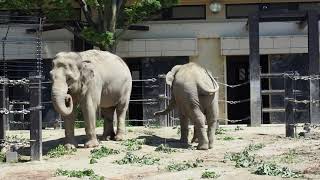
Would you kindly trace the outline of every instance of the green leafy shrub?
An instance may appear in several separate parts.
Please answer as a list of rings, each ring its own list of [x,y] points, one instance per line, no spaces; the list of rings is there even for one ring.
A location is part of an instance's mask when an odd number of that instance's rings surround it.
[[[201,163],[203,163],[203,160],[199,159],[198,159],[194,162],[188,161],[184,161],[181,163],[179,163],[173,162],[168,165],[166,169],[170,171],[182,171],[187,169],[192,168],[202,167]]]
[[[280,161],[286,163],[293,163],[297,160],[297,156],[298,154],[295,149],[290,149],[289,152],[284,154]]]
[[[215,172],[214,171],[210,171],[206,170],[207,171],[203,172],[201,178],[206,179],[214,179],[220,176],[221,175],[219,175]]]
[[[215,135],[219,135],[226,134],[224,133],[228,130],[222,128],[218,128],[217,130],[216,128]]]
[[[125,157],[120,160],[117,160],[114,162],[120,165],[127,164],[131,164],[148,165],[153,165],[159,162],[161,160],[158,158],[154,158],[149,156],[143,155],[145,156],[140,157],[131,153],[132,152],[128,152],[125,156]]]
[[[164,146],[164,144],[160,144],[155,150],[156,151],[158,151],[170,154],[170,153],[175,152],[176,152],[176,149],[173,149],[169,147],[169,146],[165,144]]]
[[[247,151],[255,151],[263,148],[264,147],[266,146],[262,143],[257,143],[259,144],[251,144],[244,149]]]
[[[295,172],[290,169],[287,167],[281,167],[274,163],[269,163],[261,162],[263,163],[259,164],[257,168],[254,172],[254,174],[261,175],[276,176],[280,176],[284,178],[295,178],[302,177],[302,176],[299,172]]]
[[[96,174],[95,173],[92,169],[76,170],[67,170],[57,169],[55,173],[56,176],[62,176],[73,177],[80,178],[89,177],[90,180],[104,180],[104,177],[102,176],[100,176]]]
[[[56,158],[61,157],[65,155],[72,155],[75,151],[76,153],[77,149],[67,149],[62,145],[61,144],[56,147],[48,151],[47,156],[49,156],[51,158]]]
[[[239,126],[236,126],[235,131],[245,130],[241,127]]]
[[[109,155],[115,154],[119,154],[120,152],[120,151],[108,148],[104,146],[102,146],[102,147],[98,149],[94,149],[90,151],[91,155],[90,164],[92,164],[97,163],[97,159],[102,159],[100,158],[105,157]]]
[[[122,141],[122,145],[126,146],[127,150],[130,151],[134,151],[139,150],[143,147],[141,146],[144,145],[146,141],[145,139],[129,139],[125,140],[123,143]]]
[[[0,153],[0,154],[0,163],[5,162],[5,158],[6,160],[5,155],[6,154]]]
[[[246,168],[251,166],[254,165],[255,161],[255,157],[249,154],[250,153],[246,150],[236,153],[228,153],[225,155],[225,159],[228,159],[232,161],[236,162],[236,164],[235,166],[239,168],[240,167]]]

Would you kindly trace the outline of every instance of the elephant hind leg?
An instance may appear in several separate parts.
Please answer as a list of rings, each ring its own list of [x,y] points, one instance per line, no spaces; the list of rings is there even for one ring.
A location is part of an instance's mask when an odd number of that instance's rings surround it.
[[[188,126],[189,122],[188,123],[188,118],[186,118],[186,116],[181,113],[179,114],[180,118],[180,123],[181,133],[181,137],[180,141],[183,143],[188,143],[188,138],[189,130]]]
[[[114,126],[113,125],[114,119],[115,107],[112,107],[108,108],[102,108],[101,110],[104,120],[104,127],[103,131],[102,140],[106,140],[104,141],[110,140],[114,140],[115,138]]]
[[[208,139],[206,127],[205,122],[206,122],[206,118],[202,111],[201,111],[200,107],[194,107],[192,111],[189,113],[191,113],[191,117],[193,120],[195,124],[197,130],[196,131],[199,143],[198,144],[197,149],[202,150],[207,150],[209,146],[208,145]]]
[[[127,104],[119,105],[116,107],[117,121],[117,130],[115,138],[116,141],[120,141],[124,139],[125,131],[125,123],[126,113],[128,108],[128,104],[126,103]]]
[[[218,106],[218,93],[215,93],[215,97],[214,97],[213,101],[209,107],[209,109],[207,111],[207,115],[208,129],[208,133],[209,145],[209,149],[213,148],[213,144],[214,138],[215,133],[218,122],[217,120],[219,111]]]

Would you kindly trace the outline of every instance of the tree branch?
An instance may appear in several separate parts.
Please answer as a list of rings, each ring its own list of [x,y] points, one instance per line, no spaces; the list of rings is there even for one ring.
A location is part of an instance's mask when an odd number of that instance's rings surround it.
[[[78,2],[83,12],[85,17],[89,24],[91,26],[95,29],[97,29],[97,26],[92,19],[92,13],[90,7],[88,7],[88,6],[85,1],[86,0],[78,0]]]

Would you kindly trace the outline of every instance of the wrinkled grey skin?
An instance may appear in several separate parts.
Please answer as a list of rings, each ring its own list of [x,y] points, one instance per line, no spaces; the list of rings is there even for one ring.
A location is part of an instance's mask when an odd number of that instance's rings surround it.
[[[213,147],[213,138],[217,121],[218,109],[218,91],[219,87],[209,71],[201,67],[195,63],[190,63],[183,65],[174,66],[171,71],[166,74],[166,83],[172,87],[172,97],[168,106],[165,110],[159,111],[154,113],[155,116],[168,114],[176,106],[179,112],[180,117],[181,135],[181,142],[188,143],[188,130],[189,118],[194,124],[195,135],[192,141],[198,138],[198,144],[197,149],[204,150]],[[208,126],[206,130],[206,122]]]
[[[124,135],[125,127],[125,117],[129,102],[132,85],[132,80],[129,68],[121,58],[109,52],[96,50],[90,50],[79,53],[73,52],[61,52],[57,54],[53,61],[53,68],[50,73],[53,82],[52,87],[52,101],[56,111],[62,115],[65,123],[65,138],[66,142],[65,146],[68,148],[74,148],[78,145],[74,137],[75,106],[79,105],[83,114],[87,139],[85,143],[85,147],[95,147],[99,145],[97,139],[95,130],[96,126],[96,112],[98,107],[101,107],[101,111],[104,118],[104,126],[103,139],[109,139],[122,140]],[[117,134],[115,134],[113,126],[113,116],[115,112],[117,116]]]

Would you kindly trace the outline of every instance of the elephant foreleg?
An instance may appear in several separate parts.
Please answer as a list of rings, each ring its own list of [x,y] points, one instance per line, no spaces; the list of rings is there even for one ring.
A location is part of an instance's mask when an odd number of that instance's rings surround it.
[[[119,106],[116,108],[117,118],[117,130],[115,138],[116,141],[120,141],[124,139],[125,129],[125,122],[126,112],[128,108],[128,104],[125,104],[127,105]]]
[[[65,133],[65,147],[68,149],[73,149],[77,147],[78,145],[75,139],[74,134],[74,127],[75,117],[75,113],[73,109],[73,112],[68,116],[62,117],[63,121],[64,119]]]
[[[86,98],[88,99],[81,104],[81,105],[85,123],[85,130],[87,138],[87,142],[85,143],[85,147],[88,148],[97,147],[99,144],[97,139],[95,130],[96,126],[96,105],[94,104],[93,103],[91,98]]]
[[[102,111],[103,116],[104,120],[104,129],[103,133],[102,140],[114,140],[115,136],[114,128],[113,124],[114,118],[115,107],[112,107],[108,108],[103,108]]]

